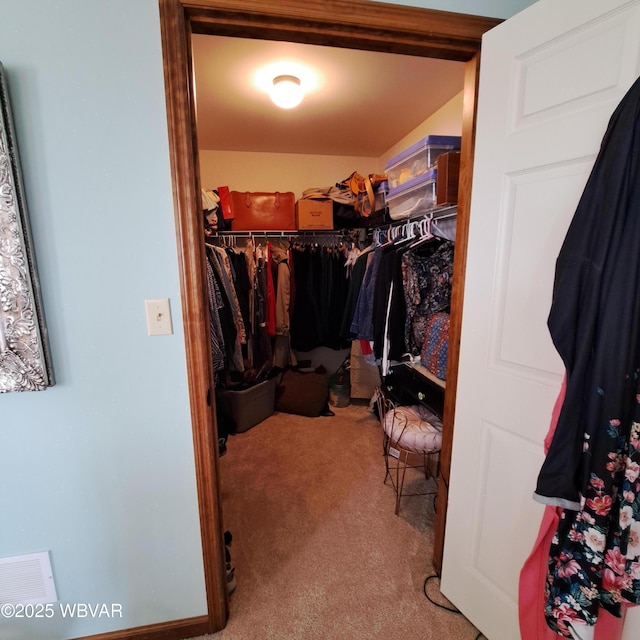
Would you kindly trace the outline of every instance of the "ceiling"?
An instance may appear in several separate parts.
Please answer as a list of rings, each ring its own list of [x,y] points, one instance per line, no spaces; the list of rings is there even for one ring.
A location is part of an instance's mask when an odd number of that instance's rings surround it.
[[[403,55],[282,42],[204,35],[192,35],[197,121],[198,145],[201,150],[224,150],[378,157],[455,96],[463,90],[464,63]],[[297,75],[308,91],[301,105],[293,110],[283,110],[272,104],[261,84],[269,84],[274,76],[284,73]]]

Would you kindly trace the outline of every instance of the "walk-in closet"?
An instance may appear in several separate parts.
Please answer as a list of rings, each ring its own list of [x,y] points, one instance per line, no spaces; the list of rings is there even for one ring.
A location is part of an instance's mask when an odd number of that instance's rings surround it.
[[[208,301],[211,327],[227,575],[231,610],[260,619],[270,615],[262,605],[276,589],[288,590],[277,564],[298,563],[306,589],[324,591],[336,580],[332,561],[345,550],[352,562],[343,562],[355,576],[343,576],[345,593],[373,580],[369,557],[392,558],[404,593],[388,606],[422,606],[427,577],[439,573],[444,525],[437,523],[436,494],[447,508],[440,461],[446,392],[448,327],[454,284],[457,208],[454,195],[437,207],[435,200],[391,216],[385,199],[396,184],[384,183],[380,210],[366,216],[357,211],[342,217],[334,199],[330,224],[320,228],[299,228],[299,224],[252,226],[224,214],[231,194],[293,194],[296,201],[313,202],[313,191],[329,192],[356,172],[363,176],[386,175],[388,165],[430,136],[462,139],[464,63],[336,48],[195,34],[192,38],[200,178],[203,200]],[[277,61],[307,63],[318,75],[300,110],[279,110],[257,91],[241,85],[272,73]],[[419,446],[397,449],[401,430],[414,421],[422,426],[416,438],[429,441],[428,455],[421,459]],[[406,620],[405,633],[415,634],[423,623],[422,613]],[[323,594],[317,601],[331,607],[334,596]],[[385,436],[385,417],[390,417],[392,438]],[[341,107],[337,125],[327,114]],[[301,633],[303,622],[294,619],[291,626]],[[403,428],[393,433],[393,415]],[[430,331],[438,345],[426,345]]]

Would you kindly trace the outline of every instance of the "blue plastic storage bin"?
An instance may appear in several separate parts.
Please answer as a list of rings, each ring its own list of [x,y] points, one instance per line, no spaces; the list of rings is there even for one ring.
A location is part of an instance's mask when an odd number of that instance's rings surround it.
[[[432,168],[424,173],[389,191],[387,195],[387,203],[390,219],[395,220],[404,219],[428,212],[435,207],[436,199],[436,169]]]
[[[430,135],[420,140],[389,160],[385,167],[390,191],[401,186],[423,174],[434,165],[439,155],[454,150],[460,150],[461,136],[450,136]]]

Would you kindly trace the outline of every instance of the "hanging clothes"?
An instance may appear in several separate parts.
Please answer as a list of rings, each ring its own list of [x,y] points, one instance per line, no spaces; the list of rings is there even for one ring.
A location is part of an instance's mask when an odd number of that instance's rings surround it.
[[[293,256],[292,251],[290,243],[287,252],[287,260],[289,271],[289,295],[290,299],[289,310],[289,324],[290,326],[293,318],[293,310],[296,304],[296,295],[295,276],[293,260]]]
[[[216,303],[209,308],[211,312],[217,305],[220,324],[224,338],[226,367],[241,372],[245,369],[242,354],[241,338],[238,332],[239,321],[239,306],[234,306],[233,299],[235,295],[234,287],[221,263],[216,250],[208,245],[206,253],[207,260],[212,270],[212,274],[215,279],[215,286],[222,300],[221,306]]]
[[[290,278],[288,246],[280,246],[270,243],[270,253],[272,264],[272,274],[275,273],[273,280],[275,284],[275,335],[288,336],[290,332],[290,321],[291,289]]]
[[[212,350],[216,370],[225,369],[233,373],[244,373],[243,379],[247,381],[273,367],[284,368],[298,364],[291,344],[299,351],[309,351],[322,345],[336,350],[346,348],[349,343],[339,333],[349,287],[347,261],[342,241],[329,240],[329,245],[299,242],[293,251],[290,241],[279,238],[256,245],[252,236],[240,247],[233,236],[222,236],[225,247],[207,244],[207,279],[211,322]]]
[[[245,344],[247,339],[245,325],[243,319],[237,292],[236,283],[236,276],[233,271],[229,258],[225,250],[220,247],[212,247],[213,255],[217,260],[220,267],[220,274],[228,297],[231,302],[234,321],[238,335],[239,344]]]
[[[325,316],[327,321],[324,339],[324,346],[334,350],[349,348],[351,342],[344,339],[341,335],[342,316],[346,305],[349,287],[347,260],[346,254],[337,248],[333,247],[324,251],[324,260],[327,267],[328,285],[326,292],[325,304],[327,309]]]
[[[535,498],[543,503],[563,508],[549,553],[549,571],[545,612],[548,626],[559,635],[571,637],[570,624],[595,625],[601,607],[619,618],[623,602],[640,604],[640,172],[640,79],[636,80],[611,117],[601,147],[557,260],[552,304],[548,323],[553,342],[566,367],[566,394],[553,438],[538,478]]]
[[[308,352],[322,345],[323,339],[323,330],[320,320],[320,313],[318,276],[320,268],[319,255],[311,246],[296,244],[293,249],[294,278],[296,293],[296,305],[293,311],[291,335],[293,348],[299,351]]]
[[[381,258],[374,290],[373,305],[372,333],[373,349],[376,358],[399,361],[405,351],[404,336],[404,327],[406,312],[402,280],[401,263],[402,257],[409,248],[411,240],[407,239],[398,244],[393,243],[381,250]]]
[[[256,249],[256,263],[254,290],[254,326],[253,343],[254,347],[253,352],[253,366],[257,367],[261,366],[265,363],[272,361],[273,353],[267,324],[268,308],[267,261],[265,256],[262,255],[261,246]]]
[[[344,252],[337,246],[321,246],[314,243],[306,244],[297,242],[292,250],[295,293],[296,299],[293,313],[291,335],[292,347],[298,351],[307,352],[322,346],[333,349],[347,348],[348,342],[341,334],[341,326],[349,289],[348,272]]]
[[[282,369],[297,364],[291,349],[290,333],[291,323],[291,308],[292,300],[291,273],[289,263],[289,242],[284,243],[269,243],[269,251],[271,258],[271,273],[275,274],[273,278],[275,289],[275,336],[273,348],[273,365]]]
[[[371,258],[373,246],[369,246],[366,250],[362,251],[355,261],[351,268],[347,298],[340,329],[340,336],[346,340],[357,336],[351,332],[351,325],[357,304],[359,293],[361,288],[368,264]]]
[[[370,253],[359,257],[354,264],[352,281],[348,290],[341,330],[341,334],[362,341],[362,351],[369,363],[382,365],[383,375],[393,362],[401,362],[409,353],[419,359],[425,338],[425,330],[430,317],[435,313],[449,310],[453,272],[454,242],[432,237],[426,218],[386,229],[386,242],[382,242],[382,232],[375,233],[376,239]],[[415,348],[410,346],[411,333],[415,334]]]
[[[257,293],[256,289],[257,285],[257,272],[255,250],[255,246],[251,237],[243,246],[237,246],[233,247],[233,251],[237,256],[238,262],[243,256],[246,270],[246,277],[249,285],[248,294],[248,320],[245,321],[245,326],[247,330],[247,350],[246,357],[247,365],[251,368],[256,366],[255,355],[257,349],[256,338],[258,331],[256,323],[256,305]],[[242,273],[242,266],[237,270]]]
[[[371,258],[367,265],[366,271],[360,289],[350,329],[350,332],[359,339],[369,341],[373,340],[373,321],[375,288],[378,272],[383,254],[383,247],[376,247],[373,251]]]
[[[546,505],[535,544],[520,572],[518,600],[520,634],[522,640],[553,640],[559,637],[547,624],[545,614],[546,588],[548,572],[548,552],[562,515],[562,508]],[[626,607],[619,619],[604,609],[599,615],[594,629],[594,640],[621,640]],[[566,376],[552,411],[550,427],[544,442],[545,453],[547,451],[556,428],[559,414],[566,394]],[[567,625],[571,620],[559,620],[559,625]]]
[[[267,287],[267,297],[266,316],[267,328],[269,336],[273,336],[276,335],[276,298],[274,278],[274,267],[271,252],[271,244],[267,241],[265,272]]]
[[[454,245],[452,242],[441,242],[434,239],[431,243],[422,245],[419,250],[408,251],[403,257],[402,270],[406,309],[404,333],[407,352],[413,355],[420,355],[423,346],[428,322],[433,314],[448,310],[450,306],[453,275]]]
[[[224,335],[221,324],[220,315],[224,303],[214,275],[213,268],[209,260],[206,260],[206,268],[207,288],[209,312],[210,324],[210,339],[212,359],[214,372],[218,372],[224,369],[226,365]]]
[[[245,253],[237,252],[234,248],[226,247],[225,252],[231,266],[231,271],[233,275],[233,282],[237,297],[246,340],[248,340],[251,333],[251,314],[250,303],[252,288],[252,283],[250,277]]]

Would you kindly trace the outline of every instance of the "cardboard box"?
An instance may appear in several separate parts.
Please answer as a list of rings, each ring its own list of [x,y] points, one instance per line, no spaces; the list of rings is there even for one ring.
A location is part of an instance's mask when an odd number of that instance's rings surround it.
[[[333,230],[333,205],[331,200],[301,199],[296,202],[296,226],[298,230]]]

